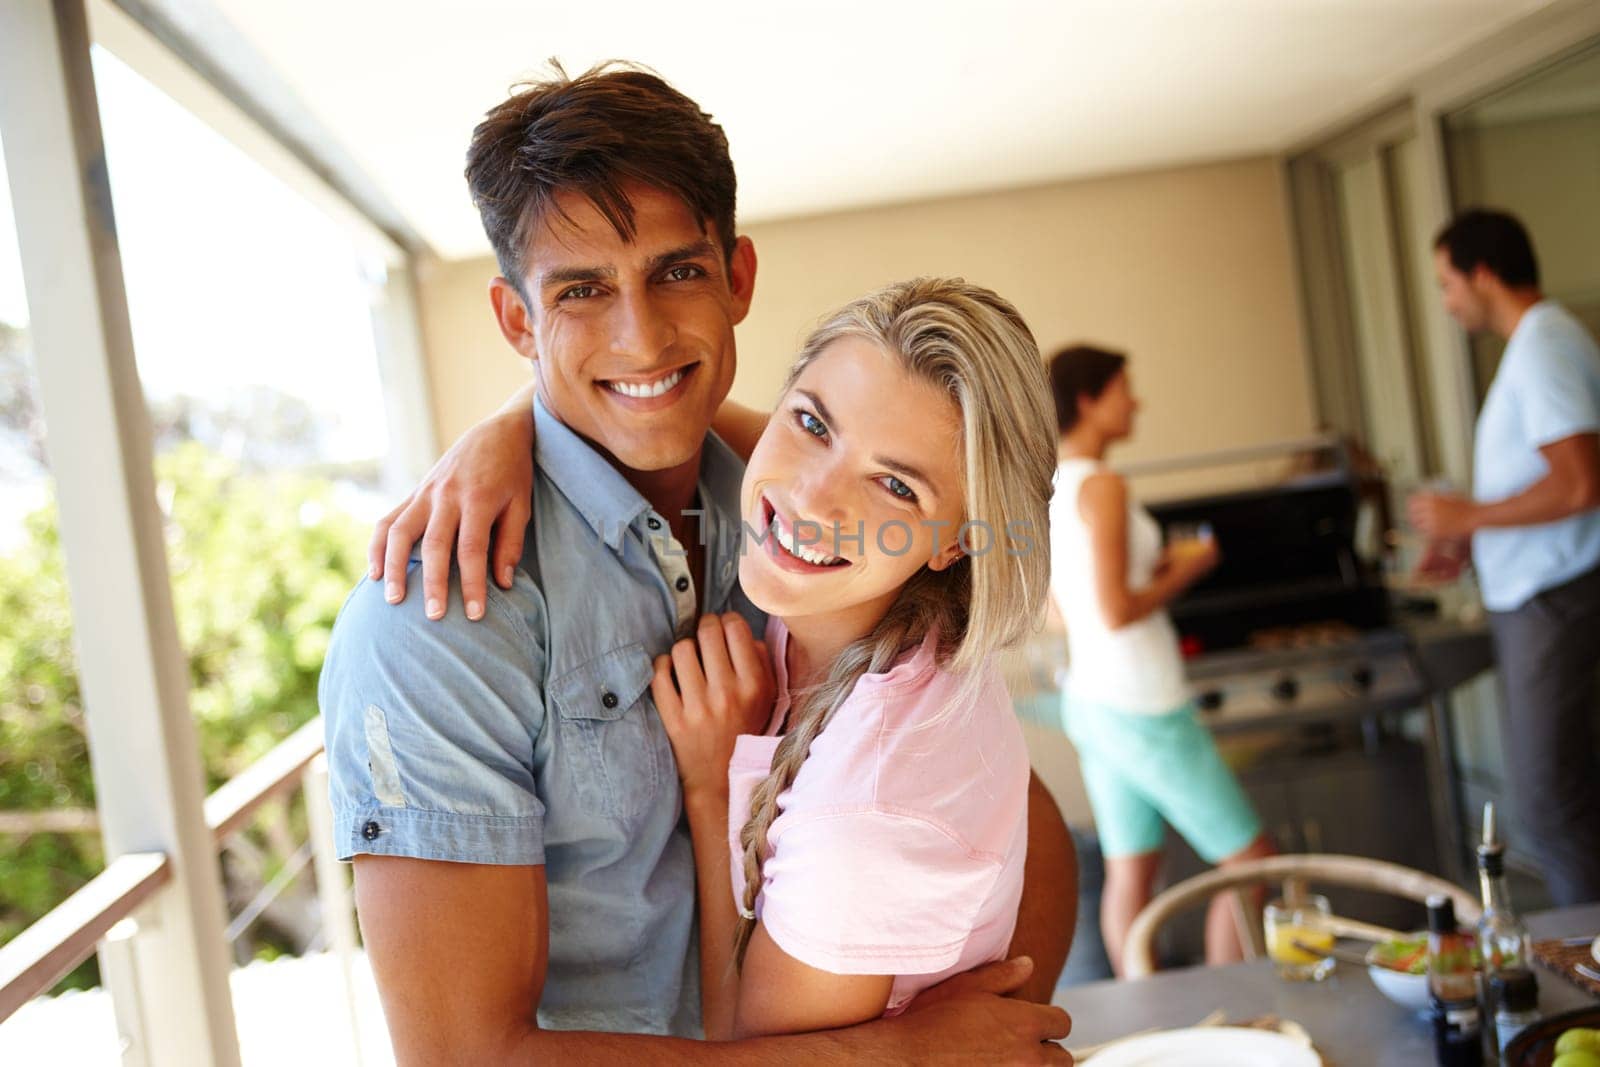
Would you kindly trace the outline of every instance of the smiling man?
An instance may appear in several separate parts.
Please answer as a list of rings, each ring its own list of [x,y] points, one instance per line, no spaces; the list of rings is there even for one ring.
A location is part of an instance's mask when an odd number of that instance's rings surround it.
[[[489,289],[494,314],[508,344],[539,367],[534,492],[520,562],[501,586],[470,593],[465,614],[444,612],[446,594],[389,604],[379,583],[362,582],[339,619],[321,682],[340,855],[355,862],[357,911],[401,1063],[809,1062],[820,1060],[1067,1062],[1064,1051],[1040,1041],[1066,1033],[1064,1012],[1001,997],[1026,979],[1027,965],[1001,965],[953,983],[917,1011],[846,1031],[711,1045],[685,1039],[701,1034],[693,857],[672,750],[650,697],[652,661],[714,613],[739,613],[758,634],[765,623],[737,587],[741,462],[708,428],[735,375],[734,327],[748,312],[757,264],[750,240],[734,235],[735,178],[722,131],[695,104],[649,73],[615,68],[529,86],[494,109],[473,134],[466,177],[502,270]]]

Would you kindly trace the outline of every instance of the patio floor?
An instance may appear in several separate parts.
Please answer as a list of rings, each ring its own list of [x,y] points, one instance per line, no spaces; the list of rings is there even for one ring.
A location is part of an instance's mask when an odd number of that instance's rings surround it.
[[[361,1039],[359,1060],[352,1046],[352,1026],[336,959],[331,953],[256,963],[232,972],[231,984],[244,1067],[322,1067],[393,1067],[394,1061],[374,983],[364,954],[357,952],[352,961]],[[121,1067],[118,1038],[110,996],[99,989],[34,1000],[0,1025],[0,1065],[70,1064],[77,1067]]]

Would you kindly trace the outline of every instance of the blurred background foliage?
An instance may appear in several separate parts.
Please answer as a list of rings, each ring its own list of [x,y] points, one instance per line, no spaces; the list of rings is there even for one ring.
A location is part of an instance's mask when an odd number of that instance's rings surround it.
[[[189,437],[171,414],[152,413],[171,436],[155,463],[177,621],[189,663],[190,695],[209,791],[237,774],[317,713],[316,687],[332,624],[351,586],[364,569],[365,529],[336,505],[334,481],[318,472],[254,469]],[[103,868],[99,837],[93,828],[95,796],[86,739],[84,701],[76,674],[68,593],[53,503],[28,514],[21,543],[0,557],[0,847],[0,944],[38,919]],[[285,844],[304,837],[303,818],[296,806],[272,805],[223,857],[230,901],[247,900],[281,868]],[[308,910],[309,884],[283,898],[236,948],[244,958],[301,950],[310,934],[296,916]],[[98,975],[92,958],[64,982],[62,988],[93,985]],[[87,827],[71,833],[51,829],[76,813]],[[97,713],[115,714],[115,694],[96,696]]]

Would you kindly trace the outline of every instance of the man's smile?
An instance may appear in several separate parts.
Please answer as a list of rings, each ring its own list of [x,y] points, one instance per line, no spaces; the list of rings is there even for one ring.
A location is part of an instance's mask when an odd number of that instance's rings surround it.
[[[638,375],[596,380],[598,384],[611,396],[633,410],[656,410],[671,404],[684,392],[701,364],[692,363],[647,376]]]

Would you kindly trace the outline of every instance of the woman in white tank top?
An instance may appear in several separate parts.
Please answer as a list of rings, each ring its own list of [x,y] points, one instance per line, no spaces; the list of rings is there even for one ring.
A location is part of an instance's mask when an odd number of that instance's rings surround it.
[[[1151,898],[1167,824],[1179,832],[1205,861],[1224,866],[1274,853],[1254,810],[1195,714],[1167,604],[1217,565],[1218,548],[1211,540],[1164,544],[1154,517],[1130,498],[1125,481],[1103,464],[1107,448],[1131,435],[1136,408],[1123,355],[1081,345],[1057,353],[1049,365],[1060,430],[1060,460],[1051,507],[1052,593],[1067,626],[1070,662],[1063,701],[1064,725],[1078,752],[1106,863],[1100,922],[1108,953],[1118,974],[1128,927]],[[1229,901],[1214,900],[1205,925],[1208,964],[1241,958]]]

